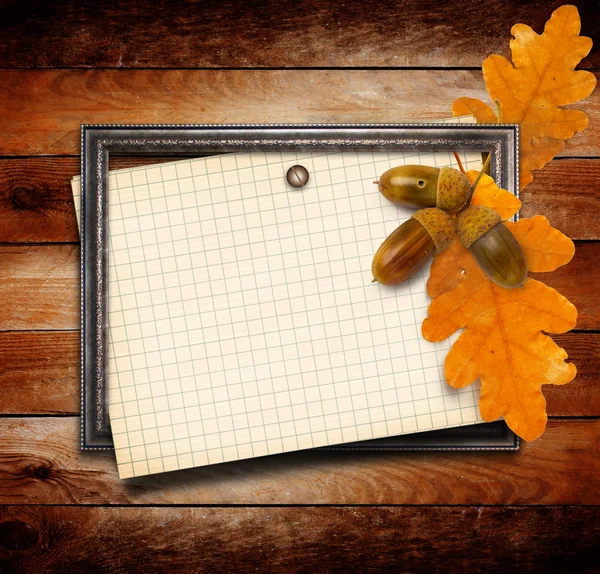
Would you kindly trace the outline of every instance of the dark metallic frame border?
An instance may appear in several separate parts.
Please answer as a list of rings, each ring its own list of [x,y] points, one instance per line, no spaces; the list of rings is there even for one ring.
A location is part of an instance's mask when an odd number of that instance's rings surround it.
[[[400,151],[478,151],[492,153],[490,172],[500,186],[518,195],[518,181],[519,127],[513,124],[328,124],[322,125],[81,125],[81,132],[81,414],[81,450],[111,450],[113,446],[105,401],[106,319],[106,203],[109,157],[113,155],[171,155],[184,157],[243,151],[328,150],[379,151],[394,149]],[[407,435],[326,448],[330,450],[519,450],[519,440],[503,421]]]

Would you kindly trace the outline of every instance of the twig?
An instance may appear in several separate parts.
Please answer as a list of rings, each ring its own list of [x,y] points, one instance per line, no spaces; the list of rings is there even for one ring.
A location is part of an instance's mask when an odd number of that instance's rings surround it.
[[[459,169],[463,175],[466,175],[466,171],[465,171],[459,155],[457,152],[453,152],[456,160],[459,167]]]

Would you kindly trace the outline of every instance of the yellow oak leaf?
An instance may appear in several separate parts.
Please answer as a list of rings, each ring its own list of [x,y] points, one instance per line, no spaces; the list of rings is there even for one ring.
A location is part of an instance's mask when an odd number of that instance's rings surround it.
[[[575,252],[575,247],[573,241],[556,229],[551,227],[547,219],[540,215],[536,215],[532,218],[524,218],[516,222],[505,222],[505,224],[517,239],[523,250],[526,257],[529,272],[550,272],[567,263],[571,260]]]
[[[564,149],[565,141],[577,132],[585,129],[589,122],[586,114],[578,110],[565,109],[560,106],[576,103],[589,96],[596,86],[596,77],[589,71],[575,71],[575,67],[589,52],[592,46],[591,38],[579,36],[580,20],[576,6],[566,5],[557,9],[552,15],[541,35],[536,34],[528,25],[516,24],[511,31],[514,37],[510,42],[513,64],[500,55],[491,55],[483,63],[483,73],[487,90],[492,100],[499,103],[503,123],[520,123],[520,188],[525,187],[533,179],[532,170],[539,169]],[[453,106],[454,115],[474,114],[479,122],[490,123],[492,110],[481,101],[461,97]]]
[[[513,217],[519,210],[521,206],[521,201],[514,195],[508,191],[497,186],[493,178],[485,174],[483,174],[471,198],[470,205],[484,205],[493,209],[500,215],[503,220]],[[480,172],[471,169],[466,175],[472,185]]]
[[[462,333],[449,352],[445,362],[445,378],[452,387],[461,388],[481,378],[480,411],[485,421],[492,421],[503,415],[511,430],[526,440],[533,440],[541,435],[546,424],[545,400],[541,391],[542,384],[566,384],[575,377],[576,369],[573,364],[564,362],[568,354],[544,333],[562,333],[574,328],[577,318],[576,308],[555,290],[538,281],[528,278],[521,289],[504,289],[487,278],[468,249],[456,237],[451,245],[434,259],[427,284],[427,292],[433,299],[429,307],[429,315],[422,324],[423,337],[432,342],[440,342],[462,328]],[[550,225],[544,216],[536,216],[513,222],[505,222],[524,250],[530,271],[551,271],[568,262],[573,256],[574,246],[572,241]],[[500,189],[489,176],[483,176],[473,195],[473,199],[496,210],[503,217],[512,217],[520,205],[508,191]],[[473,182],[477,173],[469,171],[468,177]]]

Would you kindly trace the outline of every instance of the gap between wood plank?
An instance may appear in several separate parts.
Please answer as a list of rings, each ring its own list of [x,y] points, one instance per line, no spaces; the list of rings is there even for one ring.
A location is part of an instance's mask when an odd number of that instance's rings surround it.
[[[65,504],[56,503],[42,504],[21,504],[1,503],[0,508],[29,509],[38,507],[43,508],[112,508],[116,509],[145,508],[167,509],[172,508],[213,508],[217,509],[238,508],[268,508],[279,509],[294,508],[307,509],[346,508],[365,508],[418,509],[437,508],[460,509],[485,508],[493,509],[498,508],[506,509],[567,508],[596,508],[600,510],[600,506],[591,504],[548,504],[544,505],[522,504],[438,504],[422,503],[409,504],[377,503],[324,503],[288,504],[284,503],[242,504],[202,504],[186,503],[176,504],[172,503],[160,504],[109,504],[87,503]]]

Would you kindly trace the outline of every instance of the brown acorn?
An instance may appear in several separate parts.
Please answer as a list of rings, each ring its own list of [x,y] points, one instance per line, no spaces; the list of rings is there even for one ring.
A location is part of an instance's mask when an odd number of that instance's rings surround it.
[[[396,166],[385,172],[378,181],[379,190],[387,199],[393,203],[413,208],[434,207],[450,212],[454,212],[460,209],[470,198],[470,184],[466,176],[459,171],[449,167],[440,168],[417,165]]]
[[[453,220],[448,214],[438,208],[427,208],[418,211],[389,235],[379,248],[373,259],[372,270],[374,281],[387,285],[397,284],[409,278],[419,271],[436,252],[440,253],[451,243],[453,235]]]
[[[511,232],[502,222],[497,212],[487,206],[471,206],[460,215],[457,222],[457,233],[463,245],[470,250],[487,277],[502,287],[509,288],[516,288],[523,284],[527,276],[527,262],[521,246]]]

